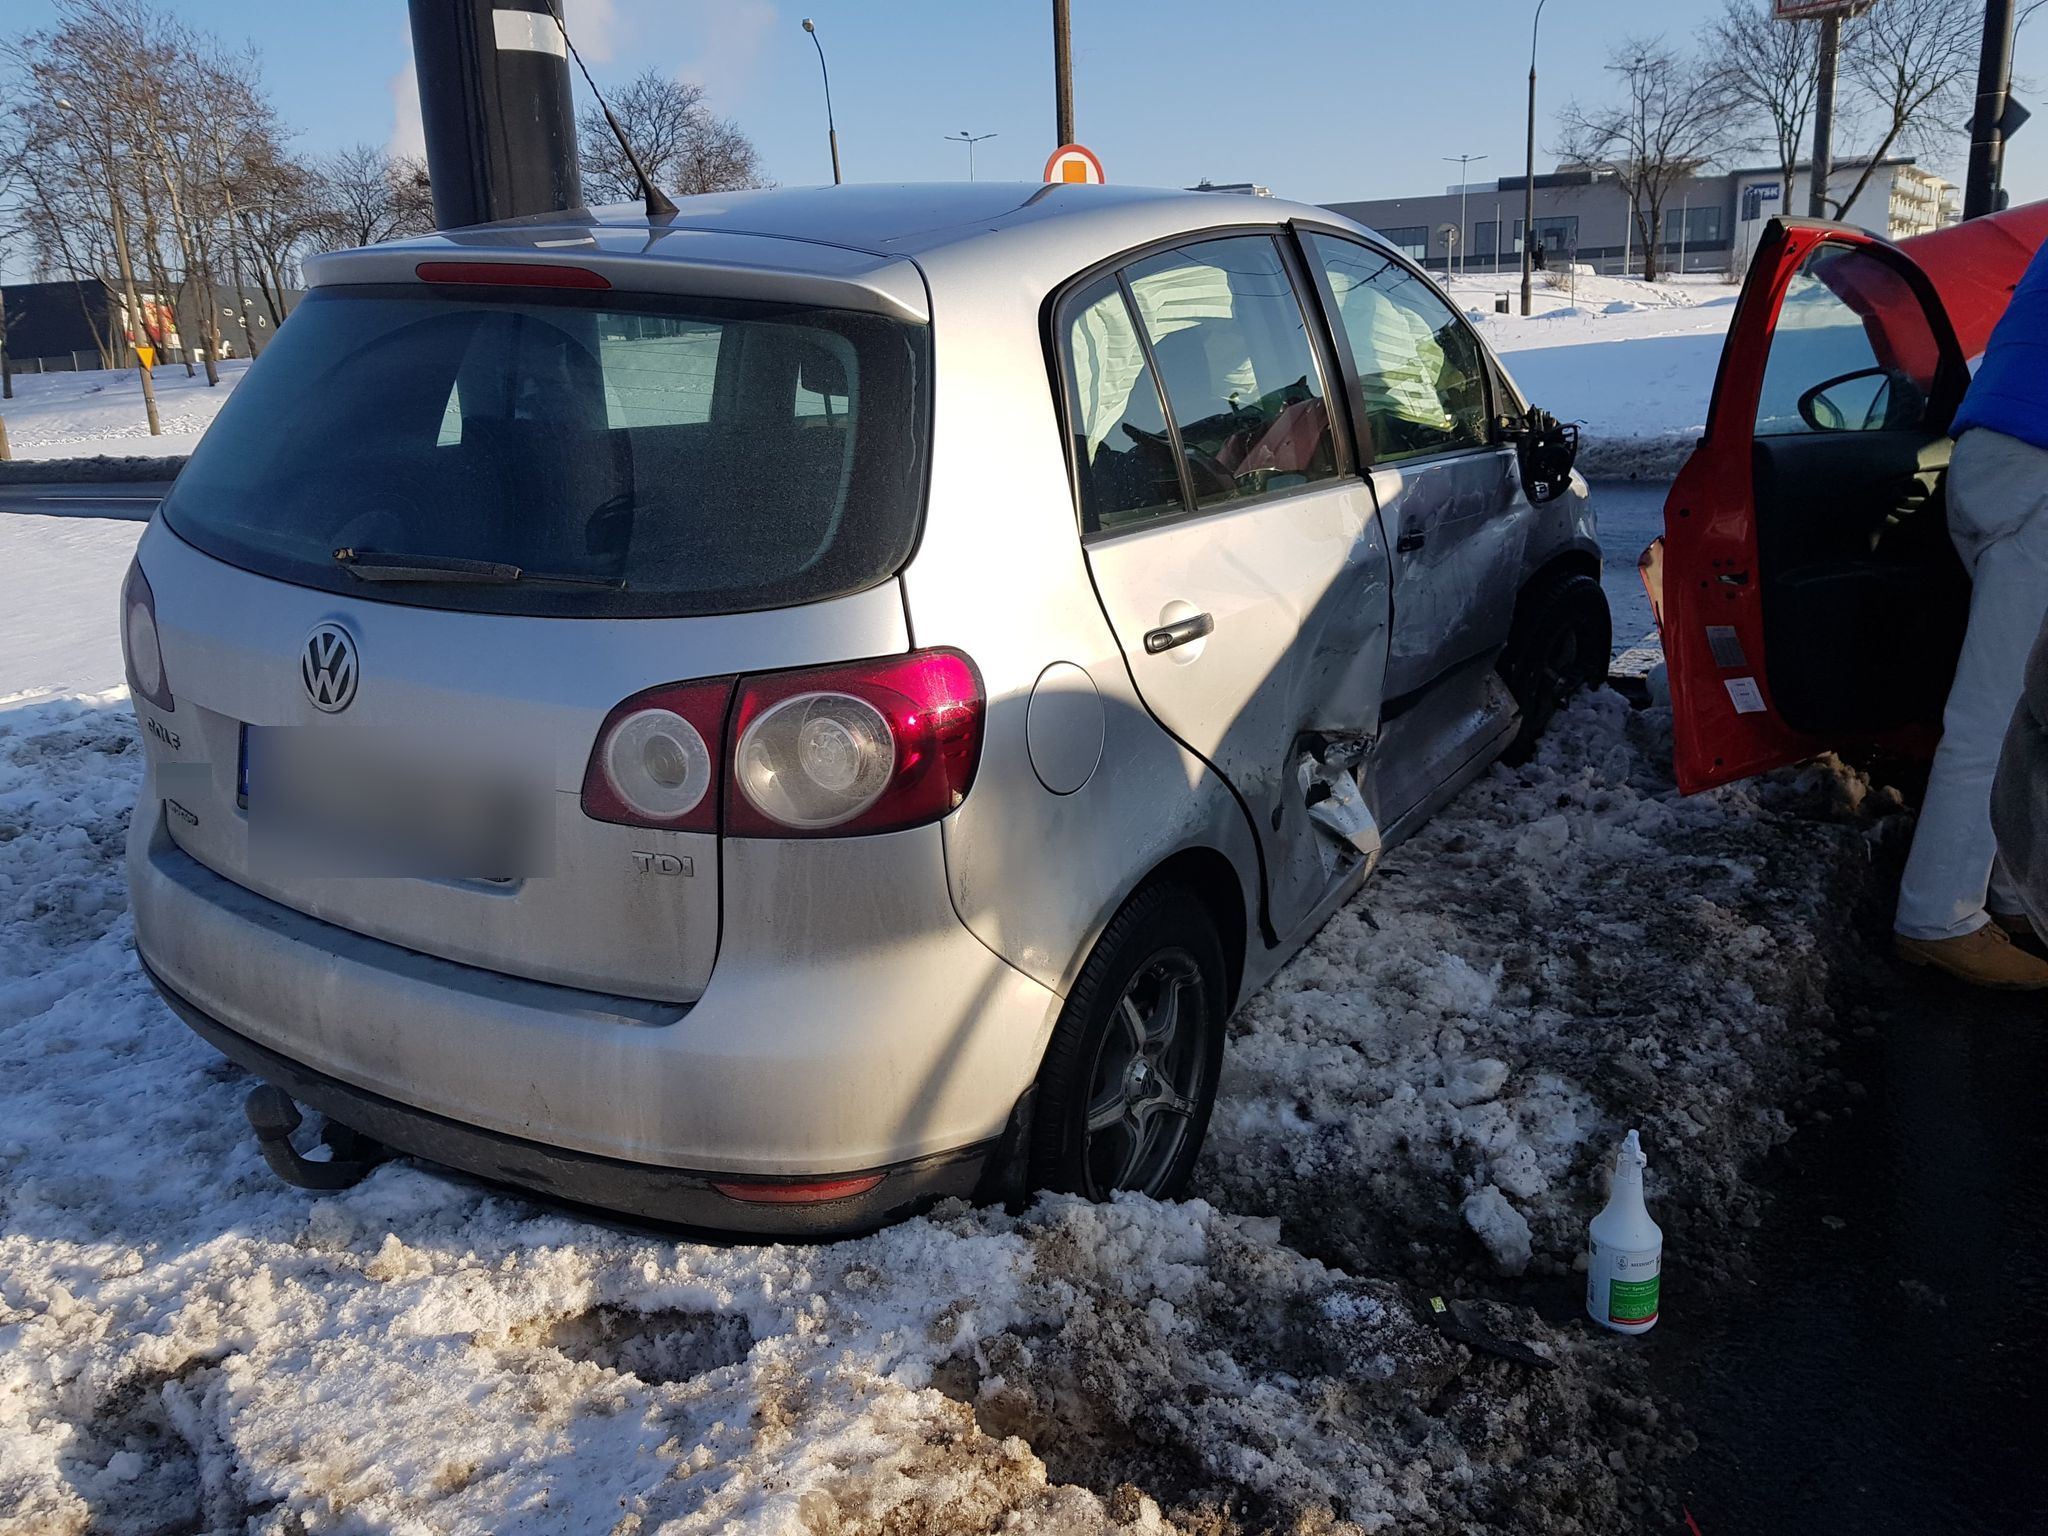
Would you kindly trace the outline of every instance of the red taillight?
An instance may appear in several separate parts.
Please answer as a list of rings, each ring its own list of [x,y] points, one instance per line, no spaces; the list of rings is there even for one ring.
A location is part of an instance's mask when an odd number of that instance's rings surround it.
[[[416,275],[421,281],[453,284],[607,290],[613,286],[604,275],[591,269],[559,264],[529,262],[435,261],[421,261],[415,268]]]
[[[761,1183],[714,1182],[712,1187],[729,1198],[750,1203],[783,1204],[810,1204],[848,1198],[869,1192],[882,1182],[883,1174],[873,1174],[843,1179],[803,1182]]]
[[[973,782],[981,749],[984,702],[979,676],[967,658],[954,651],[931,650],[900,657],[742,680],[732,730],[734,742],[726,787],[725,830],[728,835],[760,837],[849,836],[896,830],[940,819],[960,804]]]
[[[137,560],[131,560],[124,583],[121,602],[124,661],[131,694],[142,698],[168,713],[176,707],[163,661],[152,590]]]
[[[611,711],[600,730],[584,778],[580,802],[585,814],[602,821],[683,831],[716,833],[721,786],[723,729],[734,680],[722,678],[664,686],[633,695]]]
[[[602,821],[675,830],[768,838],[861,835],[902,829],[942,818],[964,800],[978,769],[985,701],[978,673],[966,656],[946,649],[872,661],[739,679],[721,678],[666,685],[631,696],[607,715],[586,768],[581,799],[585,814]]]

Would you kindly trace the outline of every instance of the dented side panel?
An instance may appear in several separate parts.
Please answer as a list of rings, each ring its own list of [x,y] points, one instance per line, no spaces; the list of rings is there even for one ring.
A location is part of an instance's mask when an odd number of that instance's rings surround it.
[[[1370,490],[1361,480],[1348,481],[1094,543],[1088,552],[1096,583],[1146,705],[1175,736],[1219,770],[1244,798],[1265,851],[1272,925],[1284,933],[1316,906],[1328,885],[1324,842],[1303,795],[1298,766],[1300,742],[1309,733],[1370,733],[1377,728],[1389,640],[1390,594],[1386,548]],[[1153,655],[1145,649],[1146,632],[1196,614],[1207,614],[1215,627],[1205,638]]]

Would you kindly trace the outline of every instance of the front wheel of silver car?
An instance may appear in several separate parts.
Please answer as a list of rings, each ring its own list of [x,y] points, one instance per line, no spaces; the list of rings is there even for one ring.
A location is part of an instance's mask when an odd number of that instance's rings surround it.
[[[1525,592],[1518,606],[1511,635],[1498,667],[1520,710],[1519,731],[1502,756],[1511,767],[1527,762],[1555,713],[1577,692],[1597,686],[1607,677],[1613,627],[1608,604],[1598,580],[1583,573],[1562,573]]]
[[[1032,1127],[1031,1186],[1074,1192],[1099,1201],[1122,1189],[1170,1199],[1184,1187],[1206,1131],[1220,1071],[1227,1006],[1224,956],[1208,908],[1182,886],[1158,885],[1141,892],[1111,921],[1068,998],[1041,1069]]]

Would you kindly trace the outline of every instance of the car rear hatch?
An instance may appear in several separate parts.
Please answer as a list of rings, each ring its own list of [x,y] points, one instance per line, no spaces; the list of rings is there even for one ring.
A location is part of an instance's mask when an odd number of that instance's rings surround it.
[[[708,983],[720,926],[717,796],[679,816],[675,797],[708,770],[663,738],[646,745],[648,807],[585,800],[584,780],[601,727],[621,702],[653,686],[896,654],[910,645],[896,573],[914,546],[922,507],[928,384],[920,285],[908,264],[778,241],[698,236],[703,262],[648,255],[644,228],[624,255],[612,230],[494,232],[323,259],[316,287],[221,411],[138,554],[153,595],[168,711],[139,698],[173,839],[216,873],[316,918],[447,959],[604,992],[688,1002]]]

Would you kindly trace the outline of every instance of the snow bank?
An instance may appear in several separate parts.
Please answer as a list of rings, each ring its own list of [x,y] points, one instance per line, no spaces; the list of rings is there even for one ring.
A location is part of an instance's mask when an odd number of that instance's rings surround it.
[[[121,685],[125,672],[120,646],[119,596],[127,565],[145,524],[83,517],[50,517],[0,513],[0,649],[0,705],[33,694],[96,692]]]
[[[1624,1120],[1646,1127],[1674,1266],[1743,1205],[1743,1161],[1783,1131],[1778,1105],[1815,1062],[1832,924],[1862,866],[1873,798],[1837,766],[1679,803],[1660,767],[1663,721],[1602,695],[1568,712],[1534,765],[1475,785],[1236,1020],[1212,1144],[1188,1203],[1043,1201],[1020,1217],[953,1207],[858,1243],[718,1248],[596,1223],[419,1164],[389,1164],[356,1189],[315,1198],[272,1179],[237,1113],[248,1081],[175,1022],[136,974],[119,868],[123,823],[141,757],[119,695],[0,708],[0,1532],[710,1532],[1326,1529],[1602,1531],[1649,1528],[1655,1411],[1629,1384],[1629,1355],[1514,1306],[1478,1303],[1486,1327],[1551,1354],[1565,1369],[1539,1374],[1470,1351],[1417,1321],[1422,1297],[1487,1291],[1496,1266],[1568,1276],[1582,1221],[1602,1197],[1595,1168]]]
[[[1532,316],[1519,315],[1519,275],[1503,273],[1499,279],[1472,277],[1452,283],[1453,295],[1471,314],[1526,396],[1564,419],[1582,424],[1581,470],[1595,478],[1669,478],[1703,430],[1722,343],[1733,312],[1735,289],[1721,280],[1695,277],[1651,284],[1636,278],[1580,276],[1572,288],[1559,273],[1534,288]],[[1492,299],[1509,293],[1512,314],[1494,314]]]
[[[1578,1260],[1584,1221],[1602,1203],[1610,1149],[1629,1125],[1642,1125],[1652,1160],[1651,1196],[1682,1237],[1688,1221],[1742,1221],[1752,1199],[1741,1170],[1789,1129],[1781,1112],[1822,1060],[1828,985],[1838,957],[1857,953],[1847,929],[1872,878],[1870,848],[1899,802],[1834,761],[1684,800],[1671,785],[1667,711],[1632,712],[1617,694],[1580,700],[1522,769],[1497,768],[1388,861],[1378,876],[1237,1019],[1203,1170],[1203,1192],[1227,1209],[1282,1216],[1288,1241],[1346,1269],[1440,1284],[1447,1270],[1565,1275]]]

